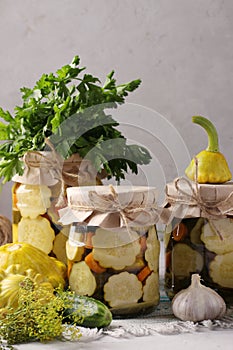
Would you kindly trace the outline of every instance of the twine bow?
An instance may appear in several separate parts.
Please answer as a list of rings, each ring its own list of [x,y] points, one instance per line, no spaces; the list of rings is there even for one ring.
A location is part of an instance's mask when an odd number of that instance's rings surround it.
[[[27,153],[24,157],[24,161],[26,165],[30,168],[30,167],[39,168],[45,168],[52,169],[54,175],[54,179],[55,179],[61,182],[61,187],[60,191],[56,205],[58,207],[62,207],[66,205],[67,203],[65,196],[65,183],[63,179],[63,173],[64,175],[63,166],[63,161],[62,159],[55,150],[55,149],[51,142],[47,139],[46,138],[45,142],[49,147],[51,150],[53,156],[50,158],[47,157],[42,153],[38,151],[33,151],[35,150],[30,151],[30,154],[34,154],[42,158],[44,162],[39,162],[34,160],[27,157]],[[76,175],[72,175],[76,177],[78,176]],[[71,175],[73,174],[68,174]]]
[[[89,198],[91,203],[87,205],[80,203],[81,204],[70,205],[70,208],[75,210],[82,211],[92,211],[109,214],[113,214],[118,213],[125,227],[129,230],[129,225],[133,220],[135,218],[135,214],[145,214],[150,215],[151,220],[150,224],[157,222],[157,213],[155,199],[151,205],[145,205],[144,200],[142,200],[142,203],[138,205],[130,203],[126,206],[122,206],[121,201],[120,203],[118,194],[112,185],[109,184],[110,194],[100,194],[95,191],[89,191]]]
[[[181,177],[177,178],[174,183],[176,189],[180,196],[174,196],[170,194],[166,191],[167,200],[173,202],[180,204],[185,204],[188,206],[197,206],[200,210],[202,217],[215,219],[223,218],[227,217],[227,214],[233,210],[233,191],[223,200],[217,200],[207,201],[202,198],[198,184],[198,159],[194,157],[196,170],[195,173],[194,186],[187,178]],[[191,191],[187,192],[180,187],[182,182],[186,184]]]
[[[24,158],[24,162],[28,168],[41,168],[47,169],[51,174],[52,178],[59,181],[61,185],[60,192],[57,200],[56,207],[63,207],[67,205],[65,190],[65,185],[72,186],[79,186],[80,180],[85,183],[96,184],[96,178],[99,180],[102,174],[96,174],[96,171],[89,160],[84,160],[76,155],[75,156],[73,161],[64,161],[56,151],[53,145],[48,138],[45,141],[46,145],[50,148],[51,152],[51,156],[49,157],[42,152],[38,151],[31,151],[25,154]],[[34,159],[29,155],[34,154],[39,159]],[[75,173],[71,171],[74,167]],[[68,168],[68,171],[64,170]]]

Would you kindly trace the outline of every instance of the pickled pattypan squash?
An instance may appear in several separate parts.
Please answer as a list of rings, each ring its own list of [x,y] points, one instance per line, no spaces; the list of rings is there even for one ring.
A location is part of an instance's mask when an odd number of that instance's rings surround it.
[[[51,203],[50,199],[51,195],[51,191],[48,186],[44,185],[37,185],[21,184],[16,191],[17,207],[20,211],[21,216],[25,218],[29,218],[34,219],[39,215],[45,214],[48,207],[50,207]]]

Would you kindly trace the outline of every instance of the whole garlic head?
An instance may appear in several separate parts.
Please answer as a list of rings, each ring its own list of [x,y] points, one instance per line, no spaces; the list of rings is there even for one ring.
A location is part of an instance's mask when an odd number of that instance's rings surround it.
[[[186,289],[181,290],[180,292],[176,294],[172,301],[172,310],[175,316],[180,319],[184,321],[191,321],[196,322],[206,320],[211,320],[215,319],[220,318],[225,314],[226,310],[226,306],[225,302],[221,296],[211,288],[205,286],[200,283],[200,276],[197,274],[192,274],[191,285]]]

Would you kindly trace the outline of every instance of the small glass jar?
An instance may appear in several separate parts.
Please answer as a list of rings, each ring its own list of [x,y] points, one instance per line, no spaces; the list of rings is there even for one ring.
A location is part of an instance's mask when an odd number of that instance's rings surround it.
[[[152,311],[159,302],[159,257],[160,245],[155,226],[145,227],[131,228],[129,233],[126,229],[113,230],[109,230],[94,226],[84,226],[77,223],[72,223],[69,238],[66,245],[66,252],[68,259],[69,281],[70,288],[78,294],[90,296],[99,300],[106,304],[110,309],[113,315],[127,317],[134,314],[144,314]]]

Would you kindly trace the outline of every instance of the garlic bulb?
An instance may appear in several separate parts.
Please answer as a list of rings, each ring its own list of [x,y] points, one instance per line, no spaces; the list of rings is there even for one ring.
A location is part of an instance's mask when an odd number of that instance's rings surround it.
[[[212,289],[201,284],[200,281],[200,277],[197,273],[192,275],[191,285],[186,289],[181,290],[180,292],[176,294],[172,301],[172,310],[175,316],[184,321],[191,321],[195,322],[209,319],[212,320],[217,318],[221,318],[226,312],[226,306],[225,302],[221,296]]]

